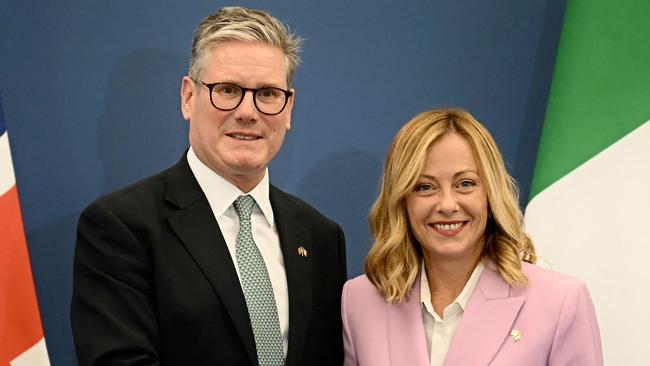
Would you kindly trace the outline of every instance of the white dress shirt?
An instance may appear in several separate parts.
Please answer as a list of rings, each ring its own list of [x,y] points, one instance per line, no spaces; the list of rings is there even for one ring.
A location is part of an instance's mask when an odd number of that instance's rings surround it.
[[[239,229],[239,219],[233,205],[234,201],[241,195],[251,195],[256,201],[252,211],[251,221],[253,238],[264,260],[272,285],[278,312],[279,323],[283,341],[283,350],[286,358],[288,346],[289,318],[288,289],[285,268],[279,238],[269,197],[269,189],[268,168],[263,178],[255,188],[247,193],[243,193],[239,189],[201,162],[190,146],[187,158],[190,167],[208,201],[227,246],[241,284],[241,278],[237,264],[236,253],[236,239]]]
[[[420,291],[424,326],[427,342],[427,346],[430,358],[430,366],[439,366],[443,364],[445,358],[455,331],[461,319],[467,303],[477,284],[484,267],[483,261],[479,261],[469,278],[463,289],[456,299],[443,310],[443,319],[435,312],[431,300],[431,294],[425,269],[424,262],[422,262],[421,271]]]

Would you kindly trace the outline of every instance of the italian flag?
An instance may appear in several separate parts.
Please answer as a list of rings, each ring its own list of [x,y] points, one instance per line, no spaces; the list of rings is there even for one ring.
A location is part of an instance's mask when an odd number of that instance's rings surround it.
[[[525,225],[537,248],[540,265],[571,274],[584,280],[589,288],[598,314],[602,339],[605,365],[647,365],[648,341],[647,331],[650,327],[650,192],[650,38],[650,1],[568,0],[554,74],[537,158],[529,203],[526,208]]]

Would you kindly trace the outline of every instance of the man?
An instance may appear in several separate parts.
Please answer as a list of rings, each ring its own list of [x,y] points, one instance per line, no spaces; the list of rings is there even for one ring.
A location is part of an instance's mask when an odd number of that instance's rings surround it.
[[[177,164],[163,172],[95,201],[80,216],[74,264],[74,279],[71,315],[79,365],[337,365],[343,363],[340,312],[340,292],[346,277],[344,238],[340,227],[297,198],[269,184],[267,166],[279,149],[290,124],[295,92],[289,84],[297,63],[300,40],[289,33],[282,23],[265,12],[229,6],[204,19],[195,32],[189,74],[181,82],[181,110],[189,125],[190,148]]]

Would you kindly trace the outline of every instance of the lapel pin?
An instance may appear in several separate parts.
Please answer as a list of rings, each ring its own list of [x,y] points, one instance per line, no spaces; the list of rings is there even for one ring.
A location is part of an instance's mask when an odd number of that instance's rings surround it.
[[[521,340],[522,336],[520,332],[521,331],[516,330],[512,330],[510,334],[511,338],[515,341],[513,342],[518,342]]]
[[[308,257],[308,251],[302,246],[301,246],[297,248],[298,255],[305,257]]]

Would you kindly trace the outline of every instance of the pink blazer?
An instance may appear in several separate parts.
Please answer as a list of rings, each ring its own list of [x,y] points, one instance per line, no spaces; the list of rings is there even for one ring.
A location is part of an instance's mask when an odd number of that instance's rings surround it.
[[[586,287],[581,281],[567,275],[551,271],[523,262],[522,268],[529,278],[529,285],[519,288],[511,287],[503,280],[490,263],[486,266],[470,299],[452,340],[444,364],[446,366],[479,366],[483,365],[516,366],[555,365],[587,366],[603,364],[599,330],[592,301]],[[345,357],[344,366],[429,366],[429,360],[421,310],[419,276],[407,301],[389,305],[364,275],[345,282],[342,298],[342,314]],[[520,333],[518,342],[510,334],[515,330]]]

